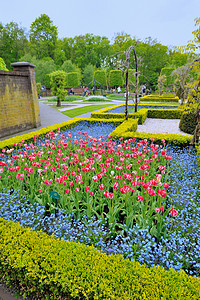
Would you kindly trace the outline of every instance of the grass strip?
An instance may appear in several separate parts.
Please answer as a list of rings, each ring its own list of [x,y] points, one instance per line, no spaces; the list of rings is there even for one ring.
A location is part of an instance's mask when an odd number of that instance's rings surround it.
[[[109,104],[105,104],[103,105],[90,105],[82,107],[76,108],[70,110],[64,111],[62,113],[67,116],[70,117],[75,117],[80,115],[83,114],[94,111],[104,108],[111,106],[113,105]]]

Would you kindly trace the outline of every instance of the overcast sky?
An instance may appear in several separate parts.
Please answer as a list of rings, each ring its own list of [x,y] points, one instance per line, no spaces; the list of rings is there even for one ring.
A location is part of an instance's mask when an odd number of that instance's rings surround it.
[[[200,0],[107,0],[38,0],[31,1],[25,0],[0,0],[0,22],[4,25],[12,21],[17,22],[21,27],[25,27],[29,30],[31,23],[42,14],[47,14],[53,22],[58,28],[59,38],[72,37],[87,33],[92,33],[96,35],[105,36],[111,40],[118,32],[125,32],[142,40],[150,36],[150,37],[167,46],[177,46],[186,45],[187,41],[193,39],[192,31],[195,29],[194,24],[194,19],[200,16]]]

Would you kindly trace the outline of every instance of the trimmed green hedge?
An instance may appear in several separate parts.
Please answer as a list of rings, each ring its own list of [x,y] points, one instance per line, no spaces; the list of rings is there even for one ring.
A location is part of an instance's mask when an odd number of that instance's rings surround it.
[[[103,119],[101,118],[108,119],[120,119],[118,118],[125,120],[125,113],[106,113],[107,111],[107,109],[106,109],[99,110],[101,111],[91,113],[91,117],[97,119]],[[141,109],[139,112],[135,113],[130,113],[129,112],[128,117],[132,119],[139,119],[138,124],[143,124],[147,117],[148,109]]]
[[[95,85],[98,87],[100,86],[99,83],[100,83],[102,87],[106,86],[107,85],[107,81],[106,72],[105,70],[96,70],[94,73],[94,78],[96,81]]]
[[[155,143],[160,144],[162,139],[164,139],[166,143],[170,143],[172,145],[179,146],[184,147],[182,146],[187,146],[189,145],[191,140],[191,136],[176,134],[166,134],[158,133],[160,134],[152,133],[145,133],[129,131],[124,131],[126,132],[120,132],[120,134],[119,136],[115,135],[116,140],[122,136],[126,139],[134,138],[138,140],[144,139],[151,140],[149,139],[154,139],[155,141]]]
[[[138,123],[139,125],[143,124],[147,117],[150,118],[170,119],[180,119],[181,116],[183,112],[183,110],[179,109],[152,109],[146,108],[148,109],[142,108],[144,109],[140,109],[137,113],[130,113],[128,114],[129,118],[139,119]],[[100,110],[96,112],[91,113],[91,117],[93,118],[102,119],[111,119],[120,118],[125,119],[125,113],[109,113],[109,111],[124,105],[117,105],[112,107],[111,107]]]
[[[66,76],[67,87],[73,88],[74,87],[79,87],[80,85],[79,75],[78,72],[69,72],[71,73],[67,73]]]
[[[120,86],[118,85],[122,86],[123,84],[123,79],[122,74],[123,74],[121,70],[111,70],[109,73],[109,85],[112,86]]]
[[[23,296],[33,295],[37,298],[42,299],[111,299],[115,300],[146,299],[200,299],[200,279],[188,275],[183,271],[175,271],[171,269],[167,271],[160,267],[155,267],[148,268],[134,261],[126,260],[120,255],[107,255],[96,249],[82,244],[60,240],[53,236],[49,236],[41,232],[33,232],[32,229],[23,227],[18,223],[10,222],[0,219],[0,277],[6,284],[14,286],[21,289]]]
[[[183,112],[183,110],[177,109],[148,109],[148,118],[152,118],[167,119],[180,119]]]
[[[123,137],[124,133],[128,131],[129,133],[129,131],[136,132],[138,124],[138,119],[130,119],[125,121],[122,124],[116,128],[110,135],[112,138],[117,138],[117,139],[121,137]]]
[[[142,97],[141,96],[140,101],[147,102],[151,102],[149,101],[155,102],[153,101],[158,102],[179,102],[179,97],[175,96],[175,97],[164,95],[158,96],[160,95],[147,95]]]
[[[50,126],[46,127],[36,131],[30,132],[31,133],[21,135],[11,138],[1,141],[0,142],[0,149],[14,147],[14,144],[19,143],[23,141],[33,141],[35,135],[38,135],[42,137],[46,135],[48,132],[56,130],[59,128],[63,129],[66,128],[73,126],[73,127],[77,125],[80,121],[97,122],[97,121],[107,123],[111,123],[120,124],[124,121],[123,120],[119,118],[111,119],[98,119],[98,120],[95,118],[74,118],[74,119],[66,121],[67,122],[60,123]]]
[[[195,129],[197,124],[196,115],[195,117],[195,112],[191,111],[184,111],[182,114],[179,125],[179,127],[182,131],[190,134],[194,134]]]

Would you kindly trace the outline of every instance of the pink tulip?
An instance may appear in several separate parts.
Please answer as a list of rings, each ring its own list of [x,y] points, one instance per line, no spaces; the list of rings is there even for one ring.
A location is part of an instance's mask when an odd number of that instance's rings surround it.
[[[171,215],[172,216],[176,216],[178,214],[178,210],[177,212],[176,210],[172,208],[170,211]]]
[[[100,184],[99,187],[100,190],[103,191],[105,187],[104,184]]]
[[[144,199],[144,197],[140,195],[137,197],[138,201],[143,201]]]

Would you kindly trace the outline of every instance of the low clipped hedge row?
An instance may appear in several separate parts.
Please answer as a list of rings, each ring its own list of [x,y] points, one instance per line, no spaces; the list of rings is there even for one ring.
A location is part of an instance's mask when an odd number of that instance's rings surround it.
[[[198,159],[198,163],[200,167],[200,141],[196,146],[197,155]]]
[[[18,288],[20,287],[23,296],[33,295],[38,299],[113,299],[117,300],[144,299],[200,299],[200,279],[188,275],[183,271],[175,271],[171,269],[167,271],[160,267],[155,267],[147,268],[135,261],[126,260],[120,255],[111,255],[109,256],[93,247],[61,240],[41,232],[33,232],[32,229],[23,227],[17,223],[10,221],[6,221],[0,218],[0,278],[9,285],[13,285]]]
[[[147,117],[150,118],[170,119],[180,119],[183,112],[183,110],[179,109],[154,109],[144,108],[135,113],[129,113],[128,116],[130,118],[138,119],[138,124],[141,125],[143,124]],[[109,113],[109,110],[114,109],[123,105],[118,105],[111,108],[107,108],[91,113],[91,117],[97,119],[113,119],[120,118],[125,119],[125,113]]]
[[[25,141],[31,141],[33,140],[35,135],[38,135],[42,137],[46,134],[51,131],[57,130],[59,128],[64,127],[66,128],[72,126],[76,126],[79,121],[80,123],[81,118],[74,118],[74,119],[61,123],[60,123],[42,128],[38,130],[31,132],[27,134],[24,134],[11,138],[1,141],[0,142],[0,149],[11,147],[13,147],[15,143],[19,143],[24,140]]]
[[[112,138],[119,139],[121,137],[123,137],[123,134],[128,131],[129,133],[129,131],[136,132],[138,124],[138,119],[131,119],[124,121],[121,125],[116,128],[110,135]]]
[[[154,101],[157,102],[179,102],[179,97],[175,96],[176,97],[169,96],[168,98],[167,95],[160,96],[158,95],[146,95],[148,96],[144,96],[140,98],[140,101],[147,102],[151,101],[154,102]]]
[[[152,133],[145,133],[129,131],[123,131],[125,132],[120,132],[120,134],[119,135],[115,134],[115,138],[118,139],[119,139],[122,135],[124,139],[127,139],[134,138],[138,140],[143,139],[148,139],[146,140],[154,139],[155,143],[160,144],[162,140],[165,140],[166,143],[170,143],[171,145],[183,147],[189,145],[191,140],[191,136],[176,134],[166,134],[158,133],[160,134]]]
[[[125,120],[125,113],[110,113],[108,112],[108,108],[104,109],[103,109],[97,112],[92,112],[91,114],[91,118],[98,119],[121,119]],[[129,113],[128,116],[129,118],[134,119],[138,119],[138,124],[142,125],[146,119],[147,118],[148,110],[149,109],[142,109],[136,113]],[[112,107],[112,109],[115,108],[115,107]],[[119,106],[115,106],[117,107]]]
[[[125,113],[103,113],[100,111],[96,112],[95,114],[95,112],[91,113],[91,117],[97,119],[103,119],[101,118],[110,119],[119,119],[119,118],[123,120],[125,119]],[[134,119],[139,118],[140,120],[139,115],[135,115],[133,116],[131,115],[133,114],[129,114],[129,118],[136,118]],[[136,114],[138,114],[137,112]]]
[[[80,121],[87,121],[92,123],[94,122],[98,122],[111,123],[120,124],[124,121],[123,120],[119,118],[117,119],[98,119],[98,120],[94,118],[75,118],[71,120],[70,120],[40,129],[41,130],[34,131],[27,134],[25,134],[21,135],[1,141],[0,142],[0,149],[14,147],[14,144],[19,143],[22,141],[26,141],[29,142],[34,140],[34,136],[37,135],[39,135],[41,137],[45,136],[48,132],[56,130],[59,128],[62,130],[62,129],[67,128],[72,126],[76,126]]]
[[[179,109],[148,109],[148,118],[152,118],[167,119],[180,119],[183,112],[183,110]]]

